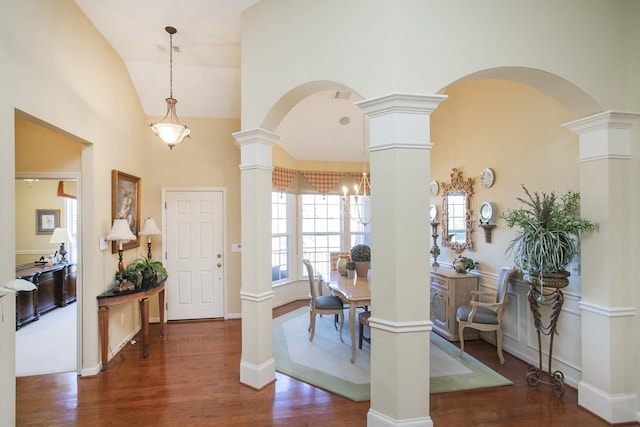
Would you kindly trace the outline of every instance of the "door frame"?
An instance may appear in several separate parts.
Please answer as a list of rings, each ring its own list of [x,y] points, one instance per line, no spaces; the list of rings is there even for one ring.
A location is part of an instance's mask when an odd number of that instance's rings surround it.
[[[77,257],[76,262],[77,273],[76,274],[76,367],[76,373],[80,376],[82,372],[83,352],[82,328],[83,312],[83,272],[82,221],[82,212],[83,208],[81,178],[81,173],[71,172],[15,172],[15,179],[27,179],[29,178],[47,180],[72,180],[76,182],[77,218],[78,231],[77,235],[76,248]]]
[[[222,192],[222,222],[222,243],[224,252],[222,270],[223,268],[223,316],[224,320],[228,320],[228,297],[227,260],[228,256],[227,245],[227,191],[226,187],[161,187],[162,195],[161,200],[162,216],[161,220],[162,224],[162,250],[161,259],[166,265],[167,259],[166,235],[167,225],[167,217],[166,213],[167,209],[167,192]],[[164,318],[168,320],[168,315],[167,311],[168,305],[168,301],[165,297],[165,314]]]

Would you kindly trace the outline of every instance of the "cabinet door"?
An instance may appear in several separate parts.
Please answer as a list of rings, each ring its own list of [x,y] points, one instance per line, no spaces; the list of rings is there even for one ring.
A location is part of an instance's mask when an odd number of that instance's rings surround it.
[[[61,284],[62,280],[62,269],[54,271],[49,271],[42,273],[37,277],[38,299],[38,313],[41,314],[50,310],[56,307],[55,291],[56,285],[56,281]]]
[[[449,295],[447,291],[444,291],[436,287],[432,287],[431,296],[431,320],[436,328],[439,328],[443,332],[448,330],[449,321],[448,316],[449,308]]]
[[[60,285],[61,286],[56,285],[56,304],[62,308],[68,304],[76,301],[76,264],[73,265],[69,265],[64,268],[64,276]]]

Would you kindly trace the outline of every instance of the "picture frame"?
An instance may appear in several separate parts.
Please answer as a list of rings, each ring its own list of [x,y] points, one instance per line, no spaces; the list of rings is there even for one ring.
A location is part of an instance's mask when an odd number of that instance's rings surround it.
[[[112,170],[112,224],[115,219],[127,219],[132,233],[136,236],[136,240],[127,242],[123,242],[123,250],[129,250],[140,246],[140,239],[138,235],[140,227],[140,222],[141,178],[116,170]],[[112,254],[118,253],[118,242],[112,241]]]
[[[58,228],[60,225],[60,209],[36,209],[36,235],[43,235],[52,234],[55,228]]]

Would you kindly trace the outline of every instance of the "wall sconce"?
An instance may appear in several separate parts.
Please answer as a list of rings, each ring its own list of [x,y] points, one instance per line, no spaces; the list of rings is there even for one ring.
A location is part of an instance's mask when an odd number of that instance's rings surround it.
[[[110,233],[106,236],[106,240],[118,242],[118,246],[119,262],[118,266],[119,280],[119,284],[114,289],[115,292],[121,292],[129,289],[129,287],[124,285],[123,280],[123,243],[129,241],[136,240],[136,236],[132,232],[126,219],[115,219]]]
[[[59,251],[58,251],[61,257],[59,263],[66,263],[67,261],[66,256],[67,252],[65,249],[65,243],[71,243],[71,236],[67,228],[55,228],[51,237],[49,243],[60,243],[60,247]]]
[[[142,228],[138,234],[141,236],[148,236],[148,257],[149,261],[152,257],[151,244],[151,235],[157,235],[161,234],[161,230],[157,226],[153,218],[148,217],[144,220]]]

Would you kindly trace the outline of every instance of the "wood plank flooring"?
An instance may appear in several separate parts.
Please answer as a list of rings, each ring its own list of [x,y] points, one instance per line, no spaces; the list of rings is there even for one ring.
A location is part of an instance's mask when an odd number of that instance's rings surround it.
[[[168,323],[164,338],[158,337],[158,324],[150,325],[150,352],[148,358],[142,359],[140,344],[128,345],[111,362],[108,370],[92,377],[78,377],[73,373],[58,374],[17,378],[17,426],[357,426],[365,426],[369,402],[353,402],[277,373],[276,382],[257,392],[239,383],[239,367],[241,355],[241,320]],[[568,387],[563,398],[556,398],[548,386],[528,387],[526,381],[527,364],[507,354],[504,367],[498,363],[494,347],[482,340],[467,343],[469,353],[514,382],[515,386],[431,395],[430,412],[434,425],[451,427],[462,426],[570,426],[593,427],[610,425],[577,406],[577,391]],[[297,302],[274,310],[275,317],[307,303]]]

